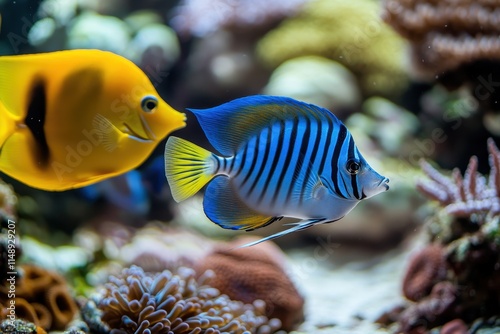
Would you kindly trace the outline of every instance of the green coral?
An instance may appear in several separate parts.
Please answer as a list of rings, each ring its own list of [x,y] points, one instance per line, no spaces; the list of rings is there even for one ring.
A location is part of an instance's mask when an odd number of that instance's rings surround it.
[[[309,55],[317,55],[332,59],[341,63],[357,75],[364,92],[369,95],[380,94],[385,96],[400,92],[406,86],[407,76],[405,69],[405,41],[394,32],[379,17],[380,6],[378,2],[371,0],[317,0],[309,3],[300,14],[293,18],[286,20],[277,28],[268,33],[259,43],[257,47],[257,53],[264,62],[270,66],[275,67],[287,60],[297,57]]]

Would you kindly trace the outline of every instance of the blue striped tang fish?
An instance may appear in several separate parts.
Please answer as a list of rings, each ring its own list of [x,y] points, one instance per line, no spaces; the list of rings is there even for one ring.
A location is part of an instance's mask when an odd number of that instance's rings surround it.
[[[188,141],[171,136],[166,143],[165,152],[166,175],[174,200],[180,202],[195,194],[208,183],[203,200],[204,212],[210,220],[224,228],[250,231],[267,225],[285,217],[292,217],[300,220],[290,228],[247,245],[251,245],[319,224],[340,220],[362,200],[389,189],[388,179],[374,171],[359,152],[349,131],[339,119],[326,109],[289,98],[257,95],[241,98],[210,109],[189,109],[197,118],[209,141],[221,155],[215,154]]]

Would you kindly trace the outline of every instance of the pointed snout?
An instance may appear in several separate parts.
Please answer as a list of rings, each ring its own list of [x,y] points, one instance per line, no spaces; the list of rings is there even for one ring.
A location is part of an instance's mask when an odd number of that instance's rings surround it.
[[[378,194],[386,191],[389,190],[389,178],[374,173],[375,178],[370,181],[372,182],[368,182],[366,187],[363,190],[364,198],[368,198]]]

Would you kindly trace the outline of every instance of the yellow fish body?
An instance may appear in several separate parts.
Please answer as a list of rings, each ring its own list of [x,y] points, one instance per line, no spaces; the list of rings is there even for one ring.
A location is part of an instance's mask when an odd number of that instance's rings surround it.
[[[123,173],[136,167],[148,157],[159,142],[171,132],[185,126],[185,115],[175,110],[160,98],[153,85],[144,73],[132,62],[113,53],[96,50],[70,50],[51,53],[0,57],[0,171],[34,188],[59,191],[84,186]]]

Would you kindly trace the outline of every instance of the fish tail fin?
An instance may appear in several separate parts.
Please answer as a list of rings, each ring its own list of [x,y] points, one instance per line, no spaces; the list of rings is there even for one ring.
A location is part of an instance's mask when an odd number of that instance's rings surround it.
[[[194,144],[186,140],[171,136],[167,141],[165,148],[165,172],[173,197],[176,202],[182,201],[194,195],[214,177],[217,173],[217,164],[216,162],[218,157],[209,151]]]

